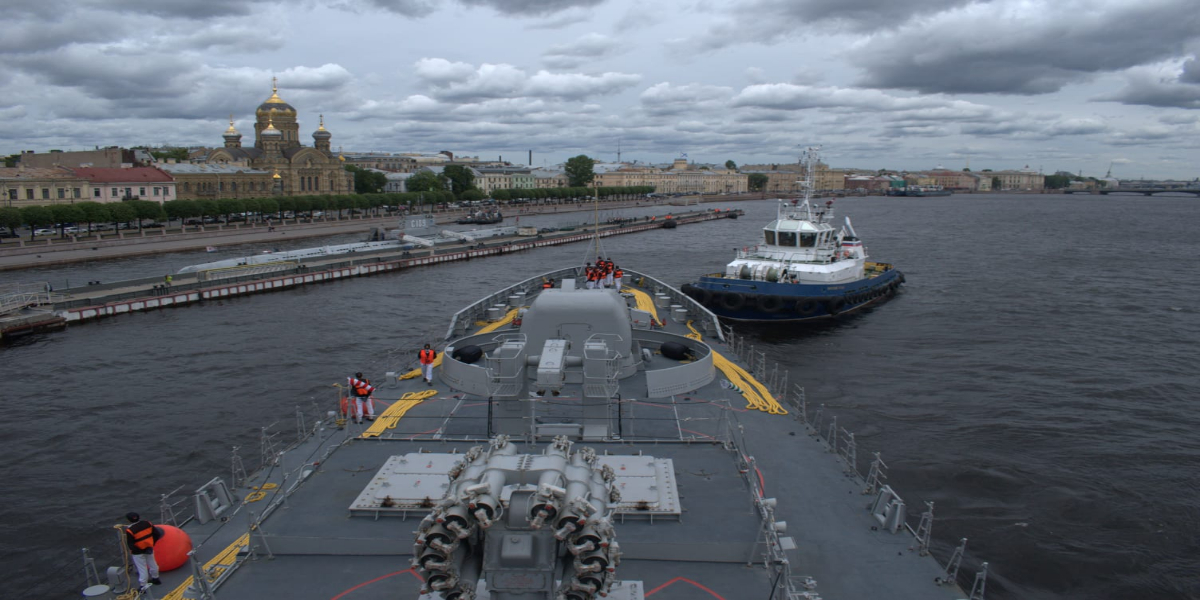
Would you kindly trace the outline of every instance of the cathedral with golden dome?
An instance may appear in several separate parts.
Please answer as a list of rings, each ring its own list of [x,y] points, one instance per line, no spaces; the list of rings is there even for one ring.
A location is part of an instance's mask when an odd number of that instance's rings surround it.
[[[269,177],[254,177],[244,183],[240,197],[274,195],[334,195],[354,193],[353,176],[344,169],[344,159],[331,151],[331,133],[325,128],[322,115],[318,129],[312,133],[313,146],[303,146],[301,142],[297,110],[279,97],[277,83],[273,78],[272,95],[257,108],[254,129],[255,137],[253,147],[244,147],[241,141],[242,135],[234,126],[232,118],[229,127],[224,134],[224,146],[210,151],[204,161],[210,165],[243,166]]]

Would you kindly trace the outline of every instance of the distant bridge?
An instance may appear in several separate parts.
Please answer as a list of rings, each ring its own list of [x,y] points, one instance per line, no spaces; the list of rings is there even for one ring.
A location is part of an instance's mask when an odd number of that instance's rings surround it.
[[[1121,194],[1128,194],[1150,196],[1161,193],[1175,193],[1188,194],[1200,197],[1200,189],[1194,188],[1119,188],[1110,190],[1106,189],[1100,190],[1065,190],[1066,194],[1098,194],[1102,195]]]

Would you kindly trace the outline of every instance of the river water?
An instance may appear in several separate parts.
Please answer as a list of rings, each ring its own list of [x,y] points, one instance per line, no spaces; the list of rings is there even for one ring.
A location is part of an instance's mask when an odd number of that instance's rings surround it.
[[[927,501],[935,501],[934,553],[944,561],[961,537],[970,538],[964,574],[989,561],[988,599],[1200,598],[1200,506],[1194,493],[1200,474],[1199,282],[1200,244],[1194,234],[1200,203],[1193,198],[978,195],[937,198],[851,198],[836,201],[838,214],[851,216],[873,259],[895,263],[908,276],[905,292],[884,305],[827,327],[739,327],[807,390],[807,398],[856,434],[862,471],[871,452],[881,451],[891,482],[916,516]],[[285,441],[294,429],[294,408],[331,397],[330,385],[356,370],[380,375],[412,357],[422,342],[439,342],[452,312],[502,285],[549,269],[595,258],[583,245],[571,245],[116,318],[24,339],[0,349],[7,418],[0,421],[6,459],[0,464],[0,582],[11,597],[73,597],[83,588],[79,548],[89,546],[104,566],[116,548],[111,526],[129,509],[156,516],[159,494],[228,474],[231,450],[236,444],[253,468],[260,427],[273,424]],[[776,209],[771,201],[738,202],[747,217],[605,239],[603,248],[617,263],[681,285],[699,274],[721,270],[735,248],[753,243]],[[189,252],[3,274],[9,280],[66,282],[155,276],[214,256]],[[560,215],[521,219],[523,225],[582,219]],[[221,256],[262,250],[248,246],[221,251]]]

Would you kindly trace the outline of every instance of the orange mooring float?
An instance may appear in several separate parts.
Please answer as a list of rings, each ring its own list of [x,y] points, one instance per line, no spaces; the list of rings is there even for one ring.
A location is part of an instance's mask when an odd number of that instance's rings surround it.
[[[169,525],[156,525],[163,530],[163,536],[154,543],[154,558],[161,571],[171,571],[184,565],[188,559],[188,554],[193,548],[192,541],[187,533],[176,527]]]

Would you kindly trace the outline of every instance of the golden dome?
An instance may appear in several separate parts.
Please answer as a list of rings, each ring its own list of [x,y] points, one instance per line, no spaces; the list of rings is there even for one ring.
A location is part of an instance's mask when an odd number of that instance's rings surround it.
[[[262,130],[261,135],[264,137],[281,137],[283,132],[273,127],[273,120],[272,115],[268,115],[268,126]]]
[[[319,128],[311,136],[316,140],[329,140],[333,135],[324,127],[323,122],[323,115],[321,115]]]
[[[234,127],[234,123],[232,115],[230,115],[229,128],[225,131],[224,136],[227,137],[241,137],[240,132]]]
[[[277,80],[273,77],[272,95],[257,108],[256,113],[259,116],[267,115],[271,112],[276,112],[284,115],[293,116],[297,115],[296,109],[281,99],[277,92]]]

